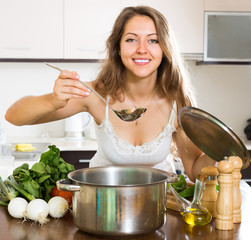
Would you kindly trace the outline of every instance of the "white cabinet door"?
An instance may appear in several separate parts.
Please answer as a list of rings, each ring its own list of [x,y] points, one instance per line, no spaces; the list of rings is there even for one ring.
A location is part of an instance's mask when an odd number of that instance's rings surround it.
[[[205,11],[242,11],[246,12],[247,11],[251,11],[251,1],[249,0],[210,0],[205,0]]]
[[[6,0],[0,0],[0,31],[1,35],[0,40],[0,58],[63,58],[63,1],[61,0]]]
[[[181,52],[184,53],[203,53],[203,20],[204,2],[201,0],[133,0],[122,0],[122,7],[128,6],[143,5],[147,5],[155,8],[161,12],[166,18],[171,27],[172,28]]]
[[[64,58],[71,59],[100,59],[106,57],[105,46],[105,42],[109,35],[114,23],[116,18],[120,11],[120,0],[65,0],[64,15]]]

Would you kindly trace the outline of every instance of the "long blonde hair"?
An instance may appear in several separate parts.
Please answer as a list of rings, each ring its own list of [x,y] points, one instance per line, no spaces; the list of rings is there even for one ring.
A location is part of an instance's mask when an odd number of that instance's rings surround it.
[[[157,88],[159,93],[167,98],[171,102],[175,100],[180,108],[184,106],[193,106],[196,104],[188,73],[184,62],[179,52],[171,29],[165,17],[157,10],[147,6],[138,6],[136,7],[128,7],[124,8],[116,20],[110,35],[106,42],[107,54],[107,58],[104,62],[101,70],[97,77],[94,87],[98,91],[104,96],[110,95],[112,99],[123,101],[120,94],[123,92],[125,85],[125,78],[124,76],[125,68],[120,57],[120,41],[125,28],[126,23],[132,18],[139,15],[151,17],[155,25],[160,45],[163,51],[163,59],[158,69],[157,80]]]

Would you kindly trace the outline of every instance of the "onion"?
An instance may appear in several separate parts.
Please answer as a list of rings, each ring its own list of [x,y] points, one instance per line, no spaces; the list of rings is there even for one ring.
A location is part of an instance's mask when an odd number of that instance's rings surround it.
[[[49,213],[52,217],[56,218],[60,218],[64,216],[67,212],[69,208],[69,204],[68,203],[64,198],[59,196],[54,196],[56,197],[51,198],[48,203],[49,207]]]
[[[15,218],[25,218],[26,214],[26,208],[28,204],[28,203],[25,199],[20,197],[16,197],[11,200],[8,205],[8,211],[11,216]]]
[[[28,203],[26,210],[26,214],[29,219],[40,223],[42,225],[48,222],[49,220],[47,217],[49,213],[49,206],[45,200],[41,199],[35,199]]]

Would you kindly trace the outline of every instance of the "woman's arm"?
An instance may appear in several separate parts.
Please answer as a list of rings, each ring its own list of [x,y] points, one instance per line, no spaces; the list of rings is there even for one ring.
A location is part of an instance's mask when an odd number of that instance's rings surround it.
[[[187,175],[189,179],[193,182],[195,181],[197,174],[199,174],[202,168],[206,166],[214,166],[217,162],[212,159],[202,152],[199,148],[195,146],[180,127],[178,127],[176,132],[174,134],[174,140],[176,144],[178,149],[179,155],[183,163],[184,168]]]
[[[53,89],[53,93],[40,96],[28,96],[21,99],[14,103],[7,111],[5,116],[6,120],[15,125],[20,125],[35,124],[58,120],[63,118],[68,117],[81,111],[84,111],[88,108],[85,105],[85,101],[82,100],[89,96],[89,91],[83,84],[78,81],[79,78],[76,72],[62,71],[56,81]]]

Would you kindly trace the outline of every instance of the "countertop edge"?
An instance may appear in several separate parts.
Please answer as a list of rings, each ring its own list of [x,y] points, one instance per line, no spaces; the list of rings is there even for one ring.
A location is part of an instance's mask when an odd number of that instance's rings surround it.
[[[48,142],[48,143],[56,145],[60,150],[68,151],[73,150],[97,150],[97,141],[96,139],[84,138],[81,139],[77,138],[55,137],[8,137],[7,139],[7,143],[16,143],[14,142],[21,143],[43,143]],[[247,149],[251,151],[251,140],[244,139],[240,139],[246,147]]]
[[[55,145],[62,151],[75,151],[88,150],[92,150],[96,151],[97,149],[97,143],[96,139],[80,138],[82,139],[76,138],[66,138],[64,137],[60,138],[56,138],[50,137],[52,138],[32,137],[8,137],[7,140],[7,144],[20,143],[28,143],[32,144],[33,143],[48,143],[48,145]]]

